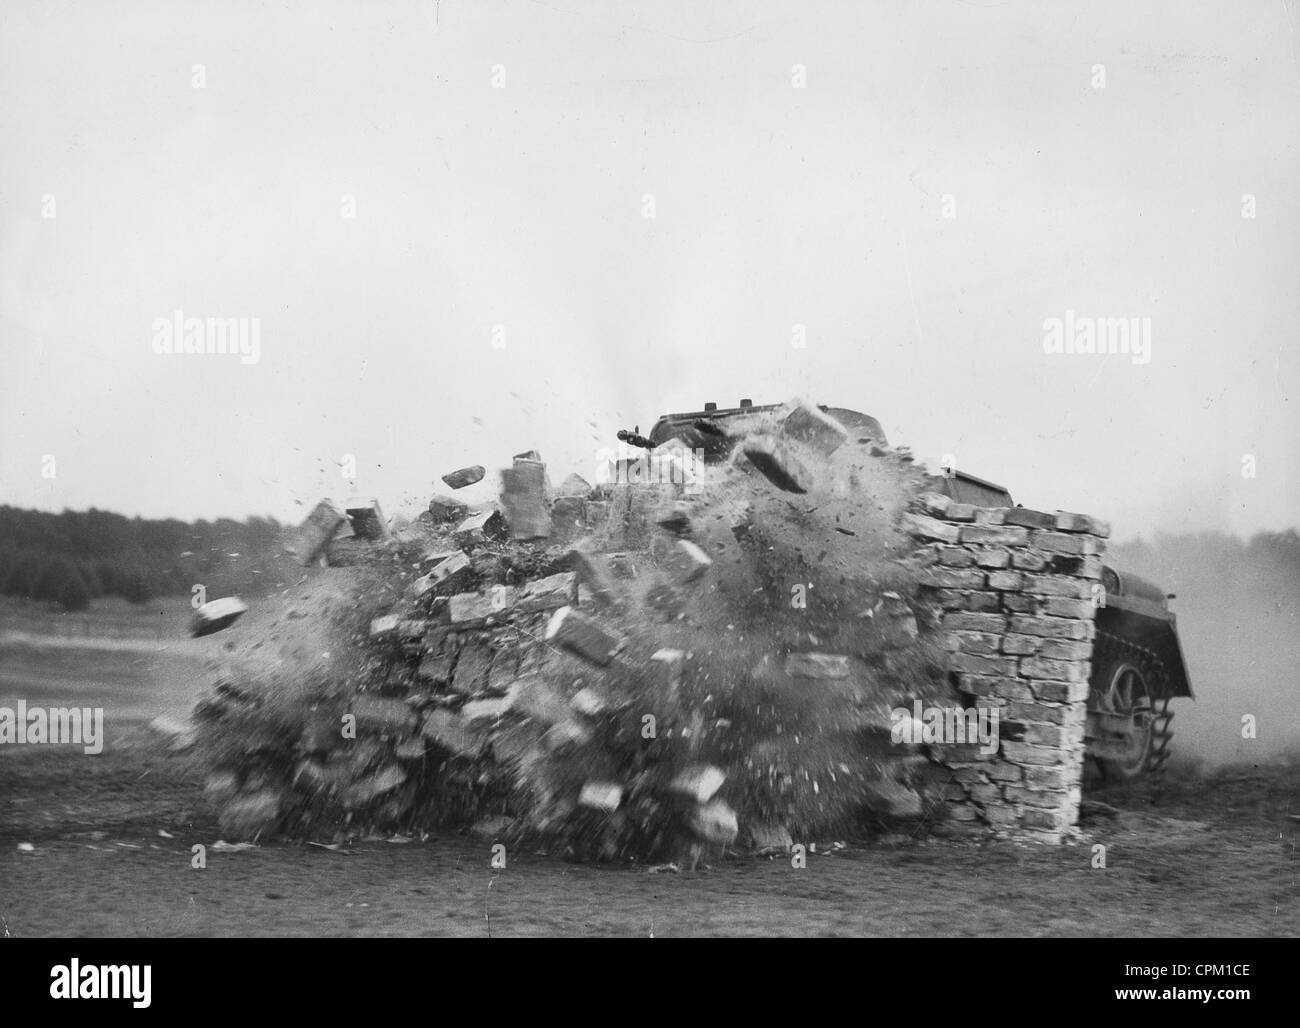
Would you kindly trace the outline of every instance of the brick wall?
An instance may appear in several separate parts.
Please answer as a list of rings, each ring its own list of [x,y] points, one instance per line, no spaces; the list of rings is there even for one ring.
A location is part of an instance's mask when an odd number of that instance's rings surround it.
[[[928,492],[906,518],[907,528],[918,541],[925,595],[933,602],[945,634],[952,678],[964,705],[998,709],[998,748],[985,754],[977,743],[951,741],[930,748],[933,756],[951,776],[943,792],[950,830],[984,832],[996,830],[1024,839],[1058,842],[1077,821],[1083,771],[1085,715],[1096,606],[1108,524],[1085,515],[1041,512],[1022,508],[979,508]]]

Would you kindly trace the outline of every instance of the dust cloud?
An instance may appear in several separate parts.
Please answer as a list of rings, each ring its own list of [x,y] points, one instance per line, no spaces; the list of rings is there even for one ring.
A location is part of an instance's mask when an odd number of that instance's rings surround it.
[[[1292,530],[1257,534],[1248,541],[1220,533],[1157,535],[1153,541],[1139,540],[1111,545],[1106,562],[1155,581],[1177,597],[1169,603],[1178,616],[1178,628],[1196,699],[1174,701],[1174,759],[1181,763],[1257,763],[1300,750],[1300,535]],[[1253,715],[1258,737],[1243,739],[1243,717]]]

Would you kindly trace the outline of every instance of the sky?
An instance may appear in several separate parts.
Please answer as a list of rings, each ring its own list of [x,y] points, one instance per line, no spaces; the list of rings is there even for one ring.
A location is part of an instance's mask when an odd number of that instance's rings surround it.
[[[100,508],[141,516],[300,518],[320,496],[375,495],[389,512],[421,510],[444,472],[475,462],[496,470],[524,449],[540,449],[557,481],[573,470],[591,479],[620,427],[649,427],[660,413],[802,397],[875,415],[894,443],[1006,485],[1022,504],[1105,516],[1121,539],[1163,531],[1281,531],[1299,520],[1296,329],[1300,321],[1300,17],[1297,0],[1206,2],[625,3],[564,0],[57,3],[9,0],[0,22],[0,503],[50,510]],[[159,352],[157,320],[183,317],[258,319],[257,362],[231,354]],[[1047,353],[1045,325],[1132,318],[1150,334],[1148,354]],[[467,499],[493,495],[492,474]]]

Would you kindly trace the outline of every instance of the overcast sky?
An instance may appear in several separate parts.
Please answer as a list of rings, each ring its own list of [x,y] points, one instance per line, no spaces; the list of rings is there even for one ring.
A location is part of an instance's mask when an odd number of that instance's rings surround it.
[[[1298,522],[1297,327],[1300,322],[1300,23],[1296,2],[648,3],[518,0],[432,3],[5,2],[0,9],[0,503],[189,518],[265,514],[296,521],[319,496],[350,494],[336,461],[355,455],[358,491],[413,514],[443,472],[471,462],[499,468],[521,449],[540,448],[557,481],[573,469],[588,477],[618,427],[649,426],[660,412],[804,396],[876,415],[894,442],[1008,485],[1020,503],[1106,515],[1121,538],[1166,529],[1278,530]],[[260,318],[261,357],[154,353],[154,320],[187,316]],[[1077,318],[1150,318],[1151,358],[1045,353],[1045,320]]]

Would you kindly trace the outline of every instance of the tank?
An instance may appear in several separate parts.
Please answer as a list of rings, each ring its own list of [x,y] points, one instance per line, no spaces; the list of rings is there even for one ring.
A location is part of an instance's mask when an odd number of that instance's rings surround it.
[[[1171,755],[1173,699],[1195,698],[1169,602],[1173,597],[1155,583],[1104,564],[1095,600],[1097,607],[1085,737],[1089,761],[1105,779],[1131,779],[1158,772]],[[707,402],[701,410],[661,415],[646,437],[636,429],[617,433],[622,441],[651,450],[675,438],[703,454],[706,465],[727,460],[745,418],[782,409],[782,404],[757,405],[742,399],[736,407],[722,408]],[[1008,488],[953,467],[932,478],[933,489],[958,502],[990,507],[1016,507]],[[817,405],[849,430],[851,437],[887,445],[888,441],[878,419],[851,409]]]

